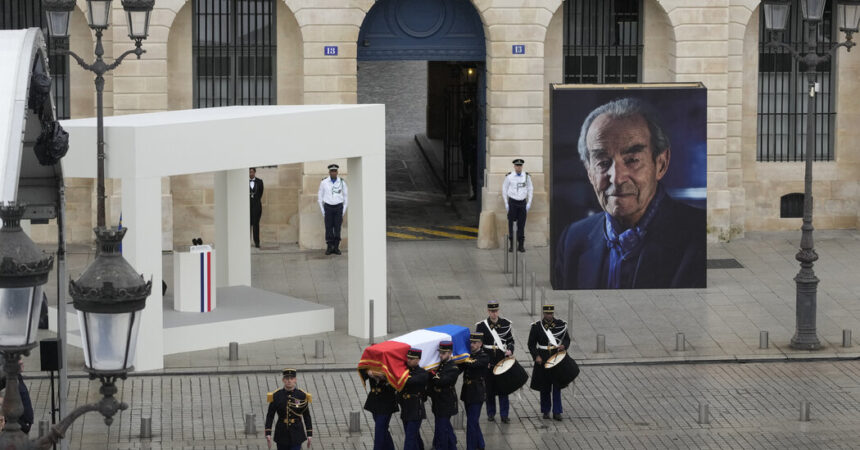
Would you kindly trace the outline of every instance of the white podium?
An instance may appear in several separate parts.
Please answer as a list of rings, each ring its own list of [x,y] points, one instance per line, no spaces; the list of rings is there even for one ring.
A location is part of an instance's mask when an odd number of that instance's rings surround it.
[[[191,246],[188,252],[174,252],[174,310],[182,312],[196,312],[201,313],[213,311],[216,307],[216,273],[215,266],[216,262],[215,251],[208,245],[201,245],[197,246]]]

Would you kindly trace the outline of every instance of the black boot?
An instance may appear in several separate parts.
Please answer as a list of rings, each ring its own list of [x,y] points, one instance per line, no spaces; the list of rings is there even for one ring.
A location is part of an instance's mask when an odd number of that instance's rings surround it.
[[[333,245],[333,247],[332,252],[336,255],[341,255],[342,253],[339,248],[339,242],[338,242]]]
[[[513,252],[514,247],[512,238],[508,242],[508,252]]]
[[[518,245],[518,249],[517,247],[518,252],[525,252],[524,244],[523,242],[519,242]]]
[[[332,254],[333,250],[333,247],[331,243],[327,244],[327,248],[325,254],[325,255],[329,255]]]

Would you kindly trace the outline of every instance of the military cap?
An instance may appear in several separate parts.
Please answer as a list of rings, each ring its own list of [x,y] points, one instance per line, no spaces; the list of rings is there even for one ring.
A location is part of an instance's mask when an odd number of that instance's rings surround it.
[[[336,164],[330,164],[328,167],[329,172],[330,171],[337,170],[339,169],[339,166]]]
[[[554,305],[548,304],[544,305],[543,305],[542,309],[543,313],[554,313]]]
[[[439,352],[448,351],[452,351],[453,349],[453,342],[451,341],[441,341],[439,344],[439,349],[438,347]]]
[[[514,165],[523,165],[525,160],[517,158],[519,159],[514,159],[513,162]]]
[[[297,373],[296,369],[290,368],[284,368],[282,372],[282,376],[285,377],[296,377]]]
[[[407,353],[407,358],[412,359],[420,359],[422,354],[422,350],[417,348],[410,348]]]
[[[470,341],[475,342],[483,342],[483,333],[478,332],[474,332],[470,334]]]
[[[488,301],[487,306],[488,311],[497,311],[499,308],[499,302],[496,300],[490,300],[492,301]]]

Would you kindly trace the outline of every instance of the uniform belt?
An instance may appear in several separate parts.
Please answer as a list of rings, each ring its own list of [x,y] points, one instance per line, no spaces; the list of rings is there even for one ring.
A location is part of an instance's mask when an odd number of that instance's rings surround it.
[[[494,345],[486,345],[485,343],[484,348],[487,349],[493,350],[500,349],[498,346]]]
[[[559,347],[556,346],[549,345],[547,346],[541,345],[537,345],[537,348],[543,350],[549,350],[554,349]]]
[[[295,423],[296,419],[285,419],[284,418],[283,423],[290,425],[294,423]]]
[[[409,399],[413,397],[415,397],[418,395],[408,394],[403,394],[400,396],[404,399]]]
[[[526,202],[526,198],[525,197],[522,199],[516,199],[509,196],[509,203],[513,202],[516,203],[524,203]]]
[[[336,207],[342,205],[343,203],[343,202],[335,204],[331,204],[324,202],[324,205],[332,207]]]
[[[382,392],[382,388],[373,388],[372,387],[371,392],[376,393],[380,393]]]

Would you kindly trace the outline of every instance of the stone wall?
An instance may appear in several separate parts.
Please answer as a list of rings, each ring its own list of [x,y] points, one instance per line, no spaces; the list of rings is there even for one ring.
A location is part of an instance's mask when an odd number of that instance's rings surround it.
[[[708,227],[710,240],[728,240],[748,230],[796,229],[800,219],[779,219],[779,196],[803,190],[801,164],[755,162],[758,0],[645,0],[642,81],[703,82],[708,89]],[[562,0],[471,0],[483,22],[487,45],[487,157],[488,181],[482,193],[483,204],[478,245],[487,249],[498,245],[505,228],[499,187],[513,157],[523,157],[536,183],[535,203],[529,218],[529,243],[546,243],[548,228],[547,182],[548,160],[548,83],[562,81]],[[356,39],[365,16],[374,5],[374,0],[278,0],[277,99],[280,104],[357,103]],[[186,0],[158,0],[152,16],[151,35],[145,42],[146,54],[141,60],[128,59],[106,80],[105,111],[107,115],[189,108],[192,100],[190,3]],[[857,71],[860,57],[841,51],[838,57],[838,84],[836,161],[815,164],[816,227],[823,228],[857,227],[860,189],[860,153],[853,148],[860,130],[854,125],[860,118],[860,106],[851,100],[860,87]],[[263,243],[296,242],[307,248],[322,248],[322,219],[316,203],[316,190],[329,161],[260,169],[266,184],[263,221]],[[212,175],[190,177],[174,177],[164,183],[165,245],[182,244],[199,235],[212,241]],[[91,180],[67,180],[68,234],[71,242],[90,243],[95,212]],[[91,116],[94,102],[91,76],[72,67],[72,114],[77,117]],[[120,2],[114,3],[113,25],[105,35],[107,59],[131,47]],[[72,21],[74,50],[88,55],[92,45],[84,23],[85,1],[80,0]],[[119,215],[118,187],[109,182],[109,220],[114,221]],[[56,238],[51,226],[34,226],[33,233],[37,241],[48,242]],[[526,55],[512,55],[512,44],[526,44]],[[338,45],[337,57],[324,56],[323,46]]]

